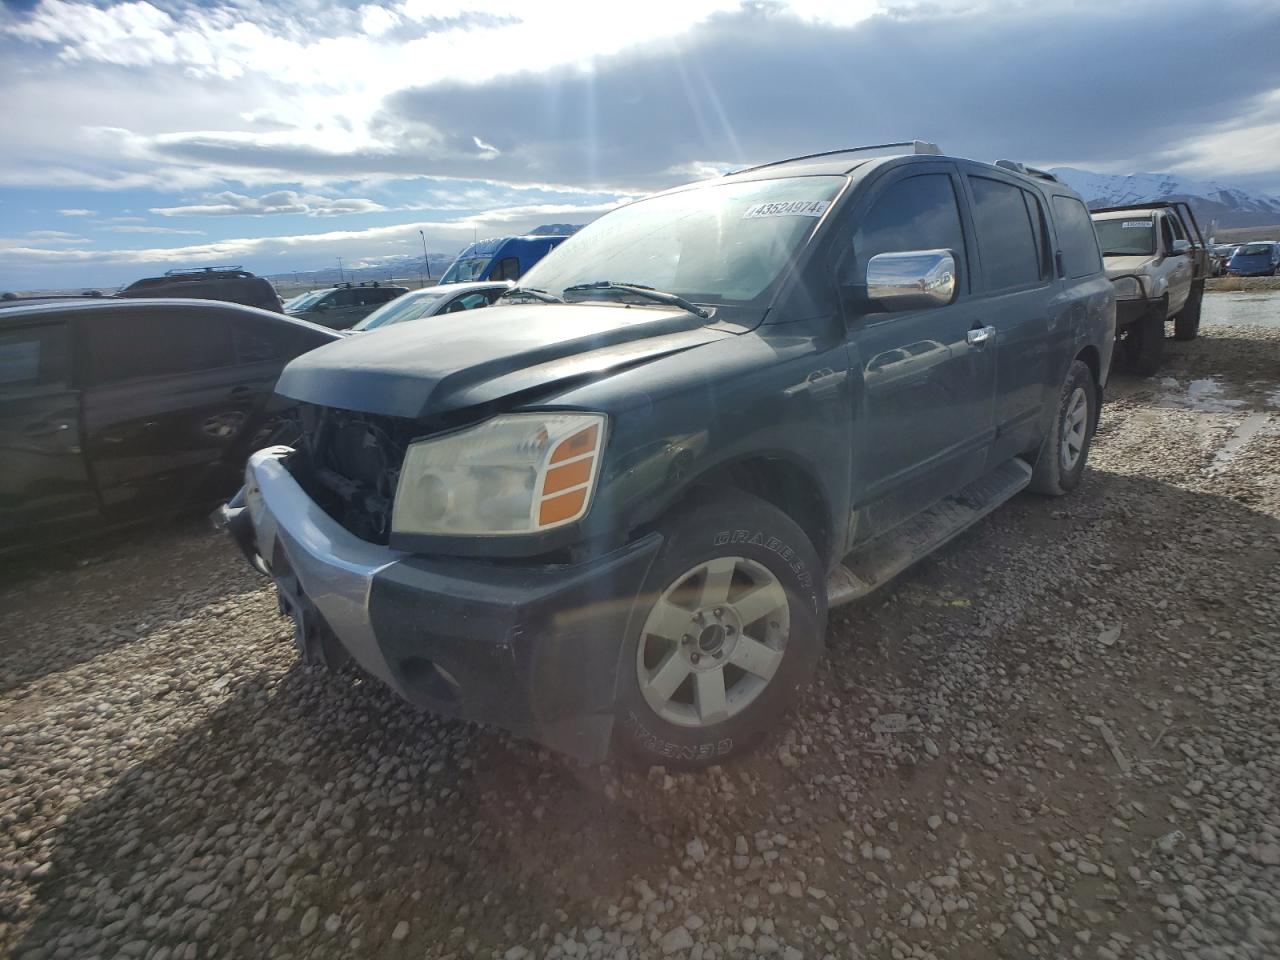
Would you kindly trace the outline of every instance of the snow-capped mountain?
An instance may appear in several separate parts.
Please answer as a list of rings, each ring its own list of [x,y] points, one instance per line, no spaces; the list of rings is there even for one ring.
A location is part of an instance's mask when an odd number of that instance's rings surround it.
[[[1203,229],[1208,229],[1211,221],[1223,228],[1280,224],[1280,197],[1255,194],[1220,182],[1196,180],[1165,173],[1140,173],[1125,175],[1102,174],[1070,167],[1054,167],[1050,171],[1078,192],[1092,208],[1162,200],[1185,200],[1190,203]]]

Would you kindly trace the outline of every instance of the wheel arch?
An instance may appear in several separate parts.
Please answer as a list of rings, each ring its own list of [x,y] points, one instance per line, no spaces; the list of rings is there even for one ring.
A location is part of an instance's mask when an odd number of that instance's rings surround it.
[[[828,565],[832,560],[832,551],[841,546],[842,535],[832,514],[831,502],[816,474],[810,468],[781,452],[760,452],[713,465],[703,472],[689,477],[678,493],[671,498],[656,520],[685,505],[692,497],[713,496],[727,487],[756,497],[772,505],[790,517],[808,536],[817,555]]]

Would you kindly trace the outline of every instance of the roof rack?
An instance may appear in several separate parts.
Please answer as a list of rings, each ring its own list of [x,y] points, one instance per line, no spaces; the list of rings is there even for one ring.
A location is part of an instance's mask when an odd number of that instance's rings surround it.
[[[239,265],[221,265],[214,266],[179,268],[166,271],[164,275],[170,277],[220,273],[243,273],[243,267]]]
[[[1057,183],[1061,182],[1058,177],[1047,171],[1026,165],[1019,162],[1005,159],[998,159],[994,165],[1023,175]]]
[[[728,173],[726,176],[748,172],[788,163],[849,154],[872,153],[887,155],[905,154],[941,156],[942,152],[938,145],[920,139],[858,147],[844,148],[788,158],[757,165]]]

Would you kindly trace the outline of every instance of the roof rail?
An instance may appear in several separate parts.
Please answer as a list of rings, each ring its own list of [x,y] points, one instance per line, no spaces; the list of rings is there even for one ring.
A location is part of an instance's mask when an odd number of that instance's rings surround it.
[[[1023,164],[1019,162],[1005,159],[995,161],[995,166],[1027,176],[1046,180],[1057,183],[1062,181],[1050,172]]]
[[[782,159],[730,172],[726,176],[748,172],[788,163],[849,154],[868,153],[877,153],[887,155],[905,154],[942,156],[942,150],[934,143],[920,140],[913,140],[858,147],[844,148]],[[894,148],[910,148],[899,150]]]
[[[209,266],[201,267],[179,268],[166,271],[164,275],[170,277],[174,276],[206,274],[229,272],[243,272],[243,267],[240,265],[221,265],[219,266]]]

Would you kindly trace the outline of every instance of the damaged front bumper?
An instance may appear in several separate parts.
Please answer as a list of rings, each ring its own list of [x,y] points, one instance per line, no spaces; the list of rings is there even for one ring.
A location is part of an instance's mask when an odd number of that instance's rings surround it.
[[[580,758],[597,761],[607,755],[611,736],[620,651],[641,586],[662,539],[655,533],[603,556],[577,564],[502,563],[411,555],[356,538],[312,500],[287,470],[288,447],[273,447],[254,454],[246,469],[244,489],[214,516],[230,533],[253,566],[275,580],[282,610],[294,620],[295,641],[306,660],[332,665],[346,654],[414,705],[439,713],[493,724]]]

